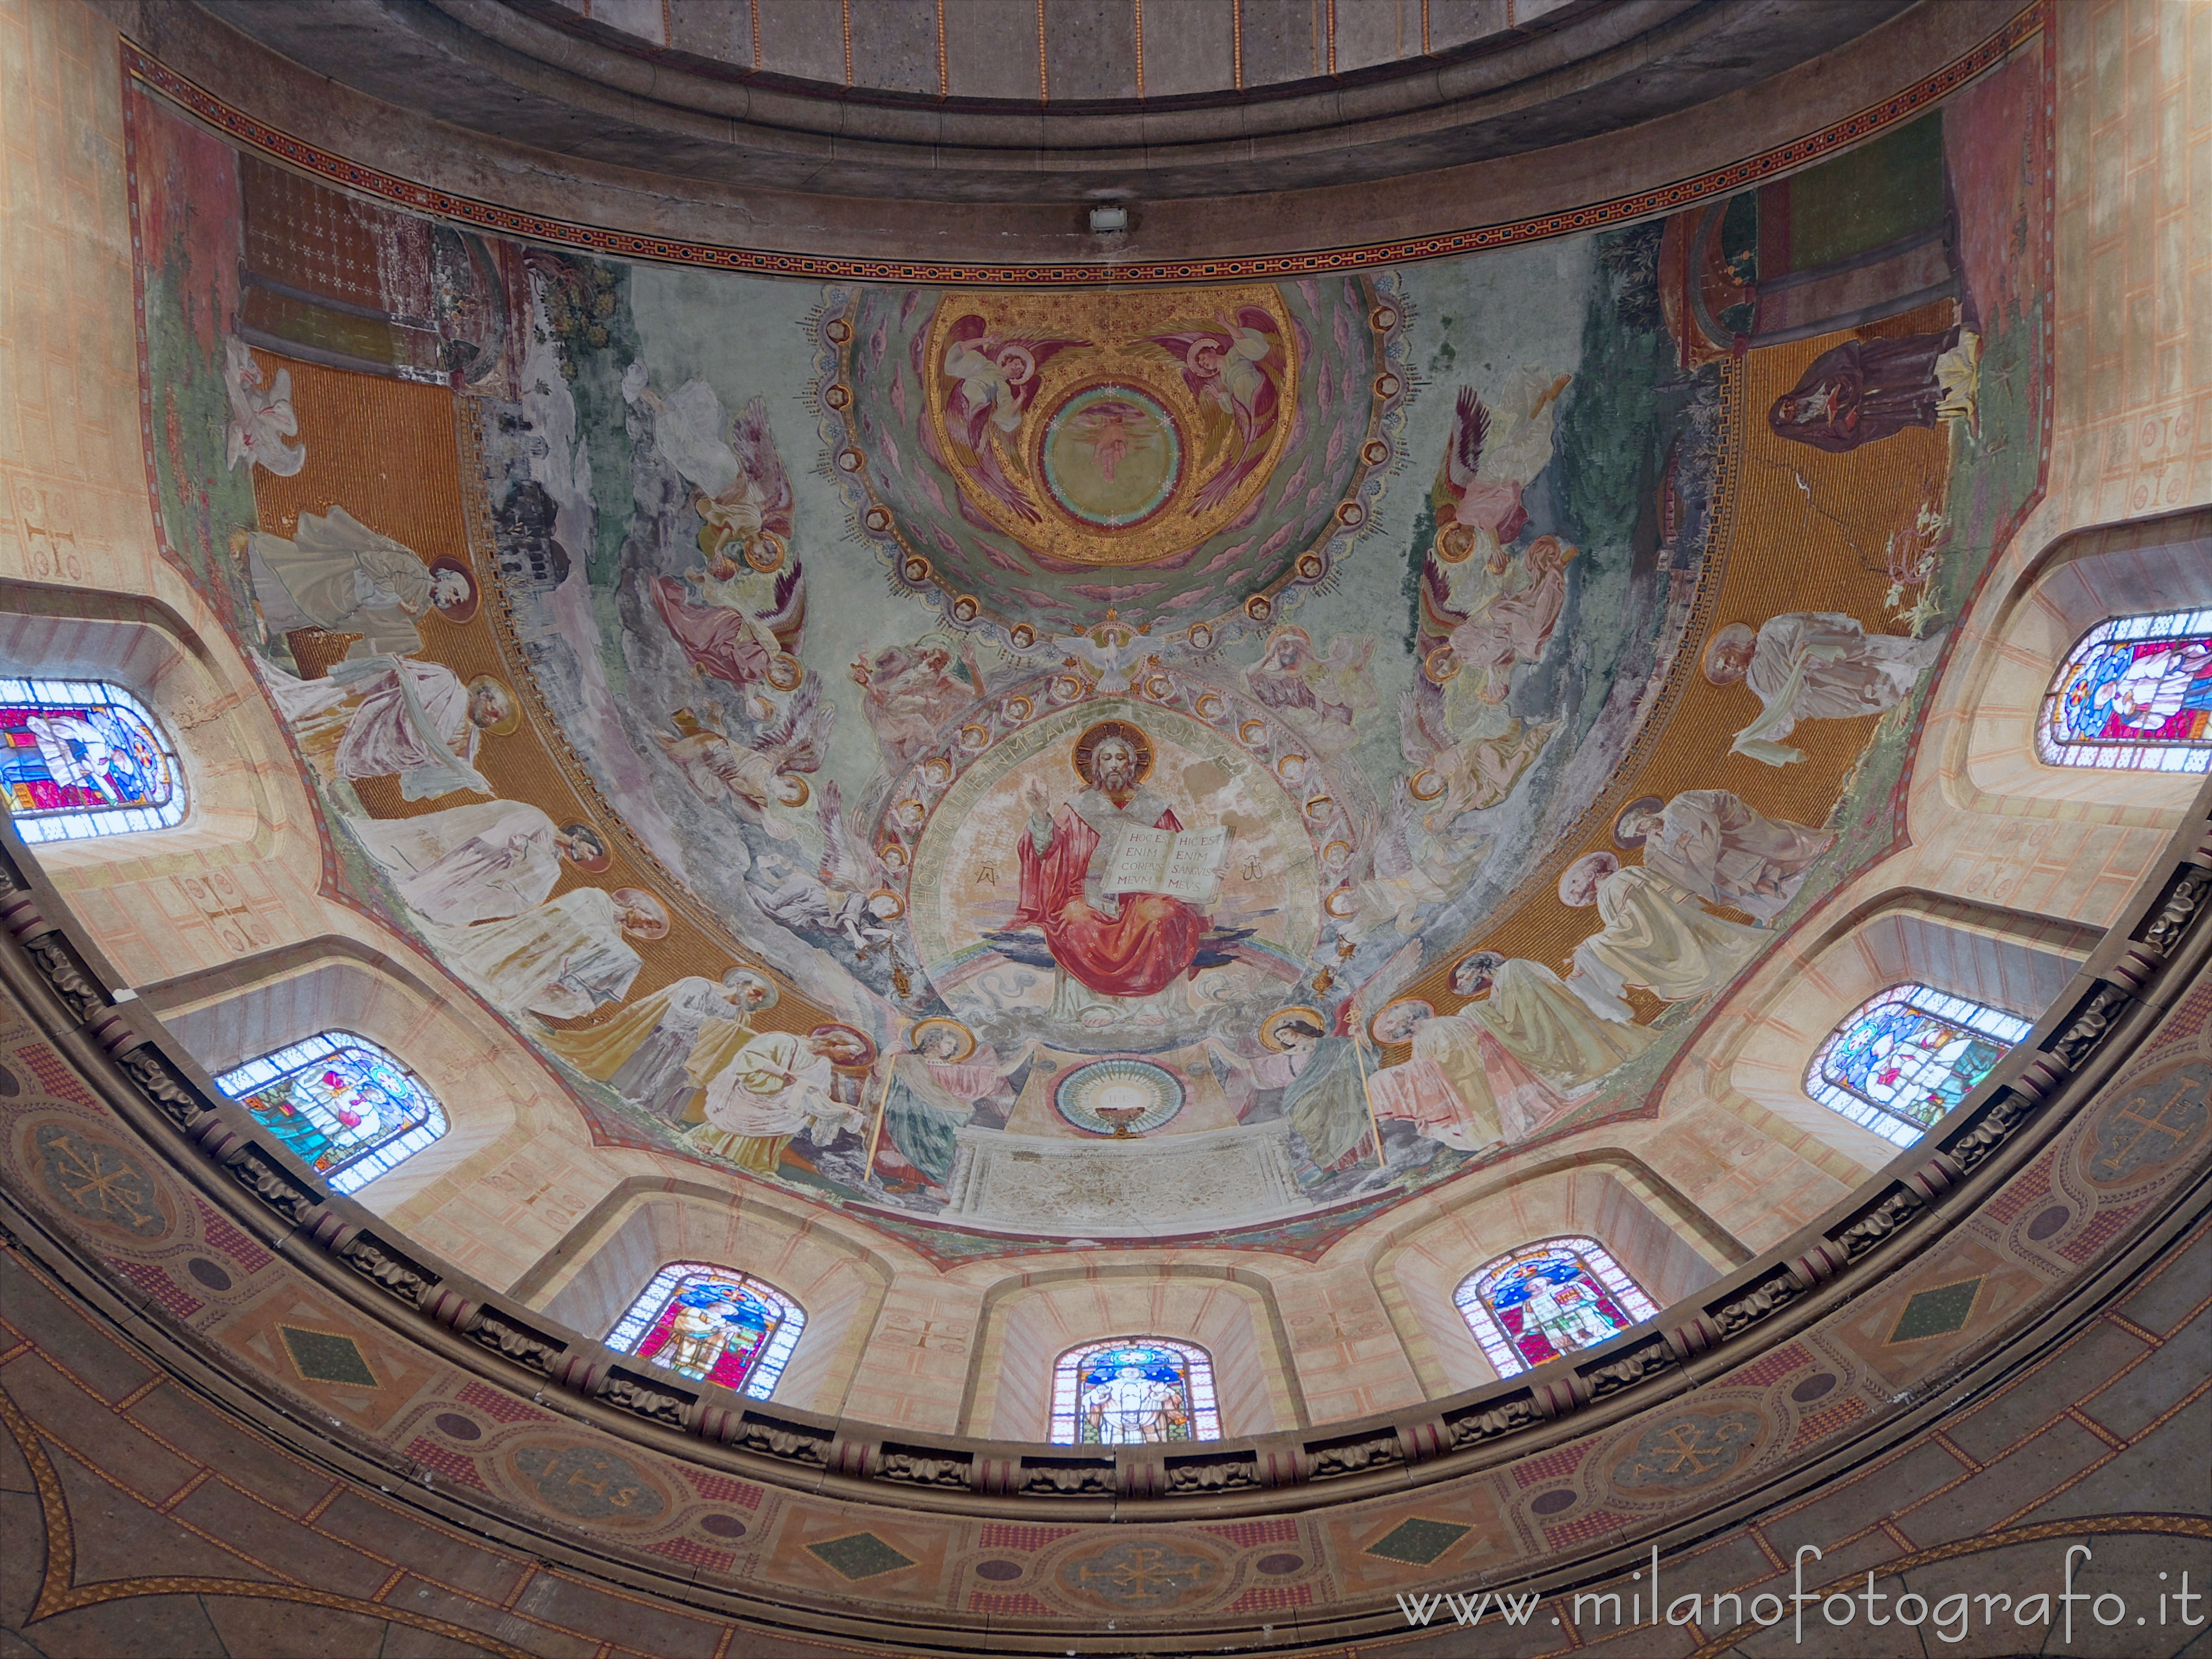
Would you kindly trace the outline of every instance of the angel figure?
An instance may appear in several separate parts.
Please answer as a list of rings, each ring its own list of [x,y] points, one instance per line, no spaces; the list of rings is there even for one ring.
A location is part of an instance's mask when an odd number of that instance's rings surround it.
[[[884,1133],[874,1173],[887,1188],[944,1188],[950,1182],[957,1150],[957,1131],[979,1120],[990,1127],[1002,1127],[1014,1108],[1018,1080],[1041,1051],[1036,1038],[1028,1039],[1011,1058],[1002,1058],[990,1044],[980,1044],[967,1025],[940,1016],[920,1021],[908,1034],[909,1052],[892,1054],[884,1101]]]
[[[1269,637],[1261,659],[1243,671],[1246,686],[1257,702],[1284,713],[1325,752],[1337,752],[1357,739],[1358,724],[1380,704],[1368,667],[1376,642],[1372,635],[1335,635],[1324,652],[1316,652],[1311,635],[1303,627],[1279,627]]]
[[[1540,660],[1565,606],[1566,565],[1577,556],[1577,549],[1547,533],[1531,541],[1522,557],[1523,576],[1518,586],[1493,592],[1449,633],[1449,646],[1461,673],[1471,675],[1476,696],[1484,703],[1501,704],[1510,693],[1515,665]]]
[[[1263,308],[1247,306],[1227,315],[1149,338],[1149,344],[1176,362],[1185,383],[1200,406],[1201,425],[1197,466],[1201,472],[1218,460],[1226,463],[1218,475],[1207,481],[1194,499],[1194,508],[1203,512],[1227,496],[1267,453],[1268,438],[1281,414],[1283,356],[1277,320]]]
[[[1431,497],[1437,532],[1437,554],[1447,562],[1460,562],[1479,551],[1497,574],[1504,571],[1502,548],[1512,542],[1528,520],[1522,492],[1548,465],[1553,452],[1553,404],[1572,379],[1563,374],[1547,382],[1523,368],[1509,379],[1496,409],[1486,404],[1471,386],[1459,390],[1452,441],[1445,452]]]
[[[999,447],[989,441],[993,431],[1011,441],[1038,392],[1042,368],[1060,351],[1084,343],[1069,338],[1018,338],[991,336],[985,319],[969,314],[953,323],[942,364],[944,378],[954,384],[940,387],[945,432],[972,457],[974,470],[969,477],[1005,507],[1031,521],[1040,517],[1024,493],[1006,473]]]
[[[1420,906],[1446,902],[1463,890],[1465,872],[1491,849],[1489,837],[1458,837],[1448,850],[1415,824],[1407,776],[1395,780],[1388,809],[1360,837],[1362,854],[1347,872],[1343,931],[1347,937],[1364,938],[1389,927],[1408,937],[1419,931]]]
[[[912,647],[888,646],[855,662],[849,670],[853,680],[862,688],[862,710],[891,771],[903,769],[939,742],[951,719],[977,699],[984,680],[969,644],[963,639],[958,663],[945,645],[929,641]]]
[[[1456,739],[1443,727],[1437,693],[1426,690],[1400,694],[1401,748],[1412,771],[1407,787],[1414,800],[1435,804],[1421,822],[1431,834],[1442,834],[1462,813],[1496,806],[1507,799],[1558,729],[1558,720],[1528,726],[1517,717],[1508,717],[1501,732]]]
[[[981,454],[988,427],[1010,435],[1018,429],[1038,389],[1038,374],[1059,351],[1084,343],[1070,338],[1021,338],[989,336],[985,318],[969,314],[952,324],[943,363],[944,375],[957,383],[945,400],[950,429],[972,453]]]
[[[795,562],[775,577],[770,606],[758,614],[734,604],[693,604],[684,581],[663,575],[648,579],[647,593],[655,610],[696,672],[742,689],[766,681],[777,685],[793,684],[801,671],[797,659],[805,616],[805,587],[802,566]],[[687,573],[694,582],[702,580],[702,572]]]
[[[307,462],[306,445],[285,441],[298,432],[298,420],[292,403],[289,369],[279,368],[271,378],[264,371],[246,343],[234,336],[225,338],[224,381],[231,413],[228,433],[228,466],[234,470],[242,460],[281,477],[296,476]]]
[[[769,428],[765,399],[755,397],[738,416],[729,419],[714,390],[703,380],[690,380],[665,400],[650,387],[643,364],[633,363],[621,386],[626,400],[654,414],[653,441],[662,455],[695,491],[693,504],[703,522],[697,542],[713,574],[726,577],[737,574],[740,562],[757,572],[774,573],[786,563],[793,530],[794,497]]]
[[[817,684],[811,681],[799,688],[784,716],[746,743],[734,742],[688,707],[671,714],[674,733],[654,732],[661,750],[703,800],[728,804],[742,819],[757,825],[779,840],[791,839],[794,830],[767,811],[771,801],[794,809],[805,805],[811,791],[803,774],[818,770],[836,708],[820,700]]]
[[[839,784],[833,779],[823,783],[816,815],[824,848],[817,869],[811,873],[797,869],[788,859],[770,854],[756,866],[773,886],[747,880],[754,900],[765,915],[799,932],[842,935],[860,958],[891,946],[895,936],[888,923],[904,915],[904,901],[889,885],[889,872],[874,853],[851,835],[843,815]]]

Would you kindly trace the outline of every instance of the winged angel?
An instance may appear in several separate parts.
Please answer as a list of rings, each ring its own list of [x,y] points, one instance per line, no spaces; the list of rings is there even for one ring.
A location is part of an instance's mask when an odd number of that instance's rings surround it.
[[[1360,861],[1346,872],[1351,910],[1342,931],[1348,936],[1364,937],[1390,926],[1408,937],[1419,932],[1420,906],[1446,902],[1462,890],[1466,872],[1491,849],[1489,836],[1431,836],[1415,824],[1407,777],[1395,780],[1388,807],[1377,822],[1362,827]]]
[[[1509,379],[1494,410],[1470,386],[1460,389],[1455,407],[1454,433],[1431,492],[1439,554],[1449,563],[1457,563],[1480,551],[1493,574],[1503,574],[1503,548],[1511,543],[1528,520],[1522,491],[1548,465],[1553,452],[1554,404],[1572,378],[1563,374],[1547,382],[1523,368]]]
[[[1148,345],[1173,360],[1200,408],[1201,422],[1196,471],[1200,477],[1218,460],[1222,471],[1206,481],[1192,501],[1192,510],[1203,512],[1225,499],[1261,460],[1284,405],[1282,385],[1286,362],[1276,319],[1263,308],[1248,306],[1212,319],[1170,327],[1172,331],[1148,337]]]
[[[796,931],[842,935],[862,959],[880,949],[895,949],[890,926],[903,913],[903,902],[887,884],[888,872],[873,853],[852,834],[843,814],[839,785],[832,780],[824,781],[816,814],[823,848],[819,862],[811,874],[796,868],[788,859],[773,856],[762,860],[757,869],[775,884],[751,884],[752,896],[765,915]]]
[[[994,432],[1011,440],[1037,394],[1040,372],[1059,352],[1086,343],[1071,338],[993,336],[984,318],[969,314],[953,323],[943,362],[944,377],[954,383],[944,395],[946,430],[972,460],[975,481],[1005,507],[1033,523],[1042,518],[1022,488],[1008,475],[1000,446],[990,441]]]
[[[743,820],[755,824],[779,840],[790,840],[794,830],[768,811],[771,802],[794,809],[805,805],[810,791],[804,774],[817,772],[836,714],[836,704],[821,702],[817,684],[809,678],[794,695],[787,711],[755,736],[742,742],[732,740],[721,728],[719,715],[710,708],[703,717],[690,708],[678,709],[671,716],[675,732],[654,733],[660,748],[702,799],[728,805]]]
[[[1528,726],[1517,717],[1504,717],[1501,731],[1455,738],[1443,722],[1442,696],[1431,686],[1400,694],[1401,748],[1412,771],[1407,785],[1413,800],[1432,805],[1421,823],[1432,834],[1442,834],[1464,812],[1493,807],[1506,799],[1559,727],[1557,720]]]

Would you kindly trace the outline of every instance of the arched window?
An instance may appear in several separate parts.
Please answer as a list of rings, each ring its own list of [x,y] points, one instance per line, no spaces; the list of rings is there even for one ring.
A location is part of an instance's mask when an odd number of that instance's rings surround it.
[[[1055,1367],[1051,1441],[1061,1444],[1113,1444],[1219,1439],[1221,1431],[1209,1354],[1196,1345],[1150,1336],[1133,1336],[1086,1345],[1062,1353]]]
[[[2191,773],[2212,772],[2212,609],[2145,614],[2106,621],[2077,641],[2045,697],[2037,731],[2038,753],[2047,764]]]
[[[188,803],[174,748],[150,713],[128,692],[109,682],[0,677],[0,731],[7,746],[0,763],[8,805],[17,833],[27,843],[81,839],[172,827],[183,820]]]
[[[350,1032],[332,1030],[253,1059],[216,1079],[216,1086],[253,1116],[340,1195],[353,1193],[444,1135],[449,1124],[443,1105],[413,1072],[380,1045]]]
[[[685,1261],[661,1267],[605,1338],[608,1347],[641,1358],[689,1377],[716,1383],[760,1399],[770,1397],[803,1329],[806,1316],[793,1300],[758,1279],[714,1264]]]
[[[1532,1368],[1561,1354],[1592,1346],[1657,1314],[1657,1307],[1604,1248],[1589,1237],[1574,1236],[1550,1238],[1517,1249],[1476,1270],[1460,1284],[1455,1302],[1500,1378]]]
[[[1814,1100],[1902,1146],[1914,1146],[1931,1126],[1965,1099],[2008,1048],[2030,1033],[2031,1021],[1913,981],[1892,987],[1861,1006],[1832,1031],[1817,1052],[1807,1073],[1804,1089]]]

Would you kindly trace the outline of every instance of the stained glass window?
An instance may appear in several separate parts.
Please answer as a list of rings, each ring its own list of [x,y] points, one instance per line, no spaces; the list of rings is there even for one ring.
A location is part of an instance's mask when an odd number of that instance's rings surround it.
[[[1806,1076],[1805,1090],[1814,1100],[1904,1147],[1916,1144],[1930,1127],[1963,1101],[2009,1048],[2028,1034],[2033,1024],[2021,1017],[1914,982],[1895,985],[1861,1006],[1820,1046]]]
[[[2106,621],[2079,640],[2045,697],[2037,730],[2039,755],[2048,764],[2191,773],[2212,770],[2212,608],[2144,614]]]
[[[770,1397],[803,1329],[806,1316],[793,1301],[762,1281],[725,1267],[702,1262],[675,1262],[661,1267],[606,1337],[607,1346],[698,1380],[711,1382],[763,1400]]]
[[[1218,1439],[1221,1432],[1209,1355],[1195,1345],[1153,1337],[1124,1337],[1072,1349],[1060,1357],[1055,1370],[1051,1438],[1053,1443],[1102,1445]]]
[[[334,1194],[350,1194],[442,1136],[449,1127],[443,1105],[415,1073],[380,1045],[350,1032],[331,1030],[252,1060],[214,1079],[219,1088],[319,1176]]]
[[[1600,1344],[1635,1324],[1655,1316],[1659,1310],[1606,1249],[1594,1240],[1579,1236],[1556,1237],[1524,1247],[1479,1269],[1462,1282],[1455,1296],[1455,1304],[1500,1378],[1530,1369],[1558,1356]]]
[[[0,778],[16,831],[27,843],[80,839],[171,827],[183,820],[187,803],[178,756],[151,714],[129,692],[104,681],[0,678],[0,733],[6,739]]]

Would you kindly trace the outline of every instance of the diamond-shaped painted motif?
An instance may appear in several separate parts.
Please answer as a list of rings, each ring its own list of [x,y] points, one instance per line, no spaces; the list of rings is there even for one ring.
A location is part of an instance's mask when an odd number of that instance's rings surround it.
[[[302,1377],[319,1382],[374,1389],[381,1386],[356,1344],[350,1338],[339,1334],[282,1326],[278,1328],[296,1370]]]
[[[1982,1279],[1978,1278],[1917,1292],[1908,1301],[1887,1342],[1893,1344],[1955,1333],[1966,1323]]]
[[[1368,1547],[1364,1553],[1410,1565],[1425,1565],[1431,1564],[1472,1529],[1463,1525],[1422,1518],[1411,1518],[1401,1523],[1376,1542]]]
[[[912,1559],[871,1533],[865,1532],[807,1546],[808,1551],[849,1580],[861,1580],[913,1564]]]

